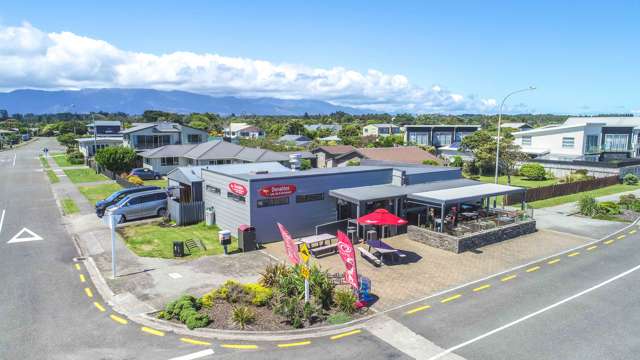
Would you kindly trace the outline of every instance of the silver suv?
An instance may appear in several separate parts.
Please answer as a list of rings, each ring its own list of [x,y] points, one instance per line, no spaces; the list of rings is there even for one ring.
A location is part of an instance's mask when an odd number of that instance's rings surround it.
[[[161,189],[159,190],[153,190],[132,194],[127,196],[116,204],[106,209],[105,215],[121,215],[120,222],[142,218],[157,216],[165,216],[167,212],[167,194],[166,190]]]

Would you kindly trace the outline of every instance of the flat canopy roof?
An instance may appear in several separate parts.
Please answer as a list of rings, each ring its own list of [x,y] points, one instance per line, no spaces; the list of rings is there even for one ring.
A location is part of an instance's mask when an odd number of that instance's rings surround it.
[[[365,201],[372,201],[390,198],[402,197],[413,193],[436,190],[456,188],[475,185],[480,183],[477,180],[462,179],[445,180],[401,186],[389,184],[376,185],[350,188],[345,188],[330,190],[329,194],[334,197],[352,202]]]
[[[447,205],[466,201],[475,200],[485,197],[503,195],[507,194],[525,192],[524,188],[510,186],[497,184],[483,183],[482,184],[430,191],[415,193],[408,195],[408,198],[414,200]]]

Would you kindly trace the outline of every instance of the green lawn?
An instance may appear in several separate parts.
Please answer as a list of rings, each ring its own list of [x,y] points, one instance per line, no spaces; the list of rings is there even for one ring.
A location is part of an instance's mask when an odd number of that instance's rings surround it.
[[[511,185],[514,186],[529,188],[534,188],[547,186],[557,184],[559,180],[555,179],[535,181],[533,180],[528,180],[520,176],[511,176]],[[480,176],[479,181],[487,183],[494,183],[495,179],[493,176]],[[507,185],[507,176],[500,176],[497,183]]]
[[[165,188],[168,186],[168,180],[165,178],[158,180],[148,180],[144,181],[144,185],[147,186],[156,186],[160,187]]]
[[[39,158],[41,163],[43,167],[43,168],[48,169],[50,168],[50,166],[47,159],[44,156],[40,155]]]
[[[532,208],[542,208],[554,206],[567,203],[575,202],[579,200],[579,198],[585,195],[589,195],[596,198],[599,197],[618,193],[640,189],[640,187],[636,185],[617,184],[610,186],[590,191],[582,192],[574,194],[557,197],[528,203],[528,206]]]
[[[60,155],[56,155],[52,156],[52,157],[59,167],[64,167],[79,166],[83,164],[73,164],[69,162],[66,156],[67,155],[62,154]]]
[[[173,241],[185,241],[193,238],[198,244],[200,239],[205,246],[207,250],[195,250],[189,257],[194,258],[206,255],[222,254],[224,251],[218,240],[218,232],[219,228],[216,226],[207,227],[204,222],[198,224],[187,226],[162,227],[155,223],[127,226],[117,230],[123,237],[127,246],[135,253],[140,256],[149,257],[173,258]],[[228,248],[229,252],[237,250],[237,240],[233,238],[232,243]]]
[[[50,170],[46,170],[46,173],[49,179],[52,184],[54,183],[58,183],[60,181],[58,177],[55,173],[54,171],[49,169]]]
[[[96,174],[94,169],[86,168],[88,169],[67,169],[63,171],[73,183],[81,183],[101,181],[109,180],[107,177],[101,174]]]
[[[79,211],[79,209],[75,202],[70,198],[63,198],[62,203],[63,211],[65,215],[69,215],[80,212]]]
[[[89,186],[79,186],[79,190],[94,206],[97,201],[102,200],[106,198],[113,193],[123,188],[119,184],[114,183],[112,184],[105,184]]]

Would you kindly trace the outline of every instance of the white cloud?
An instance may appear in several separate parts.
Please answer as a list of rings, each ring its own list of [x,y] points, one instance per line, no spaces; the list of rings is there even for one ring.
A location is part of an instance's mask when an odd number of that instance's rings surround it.
[[[183,90],[212,95],[261,96],[314,99],[324,100],[336,104],[383,111],[438,112],[486,112],[495,110],[496,101],[453,93],[440,85],[434,85],[430,90],[413,85],[405,75],[387,74],[372,69],[362,73],[341,67],[316,68],[292,64],[275,64],[268,61],[189,52],[176,52],[159,55],[122,50],[104,41],[81,36],[68,32],[46,33],[26,23],[17,27],[0,27],[0,88],[7,90],[22,88],[57,89],[74,89],[94,87],[150,88],[168,90]]]

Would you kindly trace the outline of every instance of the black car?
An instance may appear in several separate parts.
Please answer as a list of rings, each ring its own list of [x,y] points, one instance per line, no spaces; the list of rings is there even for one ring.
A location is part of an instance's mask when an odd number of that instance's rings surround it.
[[[159,173],[147,168],[133,168],[129,175],[132,176],[136,176],[143,180],[152,180],[156,179],[157,180],[162,178],[162,175]]]
[[[96,211],[96,215],[101,218],[104,214],[105,210],[110,206],[114,205],[127,196],[131,194],[145,191],[154,190],[160,189],[160,187],[154,186],[139,186],[135,187],[127,188],[115,192],[105,199],[97,202],[95,206]]]

